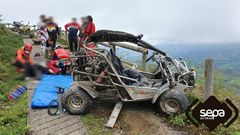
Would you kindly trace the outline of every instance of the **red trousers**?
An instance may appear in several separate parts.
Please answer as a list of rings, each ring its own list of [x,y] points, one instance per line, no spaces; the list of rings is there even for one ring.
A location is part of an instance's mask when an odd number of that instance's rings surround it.
[[[48,64],[48,68],[50,69],[55,73],[59,73],[60,71],[57,66],[56,63],[58,61],[54,60],[51,60]]]

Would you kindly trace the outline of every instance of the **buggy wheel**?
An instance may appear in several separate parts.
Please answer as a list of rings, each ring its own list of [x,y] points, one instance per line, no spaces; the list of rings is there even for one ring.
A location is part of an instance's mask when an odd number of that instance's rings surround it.
[[[90,105],[91,107],[91,99],[88,94],[87,94],[77,86],[71,86],[71,88],[64,93],[62,97],[62,103],[64,108],[71,114],[77,115],[82,114],[84,114],[89,111]]]
[[[48,114],[52,116],[57,115],[58,111],[58,108],[59,104],[57,100],[53,100],[49,103],[48,108]]]
[[[158,101],[158,104],[161,110],[165,113],[171,115],[173,115],[185,112],[186,111],[188,106],[189,106],[189,102],[187,97],[183,92],[179,90],[178,90],[173,89],[169,90],[165,92],[161,96]]]

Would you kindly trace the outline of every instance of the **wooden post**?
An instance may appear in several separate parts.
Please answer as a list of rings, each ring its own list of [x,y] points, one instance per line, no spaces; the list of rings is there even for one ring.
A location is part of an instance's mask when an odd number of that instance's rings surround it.
[[[142,53],[142,61],[143,71],[148,71],[148,67],[146,62],[147,58],[147,54],[149,53],[145,52],[147,53]]]
[[[123,105],[123,102],[122,101],[118,101],[115,106],[107,122],[106,127],[111,128],[113,128],[118,117]]]
[[[148,66],[146,60],[147,60],[148,50],[144,48],[143,47],[144,51],[142,53],[142,61],[143,71],[147,71],[146,72],[148,71]]]
[[[213,59],[206,59],[205,62],[205,86],[204,97],[206,100],[209,96],[213,95]]]

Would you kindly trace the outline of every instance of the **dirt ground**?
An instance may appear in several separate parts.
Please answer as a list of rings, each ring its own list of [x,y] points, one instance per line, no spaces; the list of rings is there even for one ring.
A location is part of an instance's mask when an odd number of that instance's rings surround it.
[[[138,102],[136,103],[124,103],[124,105],[119,117],[115,125],[114,129],[116,129],[117,134],[125,134],[136,135],[140,134],[147,135],[184,135],[188,134],[186,132],[178,131],[173,130],[170,126],[165,123],[164,123],[163,119],[164,115],[160,113],[159,112],[156,105],[153,105],[149,102]],[[115,102],[110,100],[102,100],[100,101],[98,100],[94,102],[94,106],[92,106],[92,109],[90,113],[92,113],[102,118],[107,122],[108,118],[110,115],[113,108],[114,108]]]

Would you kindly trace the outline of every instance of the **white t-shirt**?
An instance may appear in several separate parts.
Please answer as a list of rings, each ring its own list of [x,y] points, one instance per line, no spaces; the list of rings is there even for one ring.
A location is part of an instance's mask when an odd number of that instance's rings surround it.
[[[37,25],[37,29],[40,30],[43,26],[47,25],[45,23],[41,22],[40,21]]]

